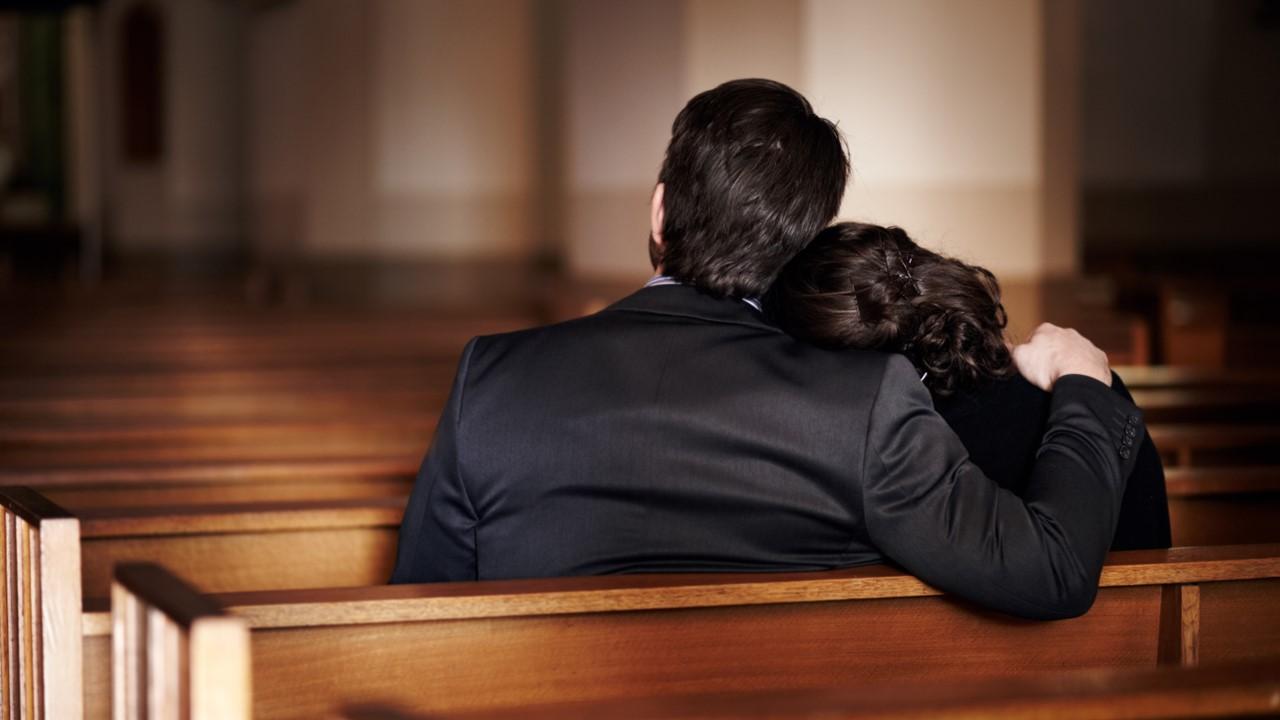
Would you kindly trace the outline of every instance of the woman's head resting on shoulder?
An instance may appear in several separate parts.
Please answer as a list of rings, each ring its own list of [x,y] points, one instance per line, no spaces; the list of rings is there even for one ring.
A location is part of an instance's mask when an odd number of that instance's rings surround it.
[[[827,228],[785,267],[768,296],[771,311],[786,330],[795,336],[823,346],[880,350],[905,354],[926,377],[926,383],[936,395],[945,396],[1012,373],[1013,364],[1003,333],[1007,320],[996,279],[989,271],[921,248],[900,228],[848,222]]]

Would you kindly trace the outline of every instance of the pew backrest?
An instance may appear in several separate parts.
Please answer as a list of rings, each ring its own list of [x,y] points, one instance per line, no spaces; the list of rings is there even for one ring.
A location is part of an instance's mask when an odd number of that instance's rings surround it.
[[[98,466],[0,469],[0,484],[34,488],[58,504],[73,511],[81,508],[124,507],[274,501],[346,499],[409,495],[421,458],[421,452],[410,454],[343,458],[247,461],[169,462]]]
[[[1116,553],[1104,573],[1097,604],[1085,617],[1049,623],[1018,620],[946,597],[917,579],[880,565],[814,574],[614,577],[219,595],[229,611],[246,619],[253,631],[257,712],[270,717],[306,717],[352,701],[392,700],[422,712],[536,703],[551,697],[586,700],[672,692],[728,692],[764,688],[787,689],[828,687],[855,679],[934,678],[1008,675],[1073,668],[1217,665],[1280,653],[1280,545]],[[365,660],[355,665],[313,648],[337,645]]]
[[[1220,464],[1225,460],[1233,464],[1271,463],[1280,447],[1280,425],[1180,423],[1152,423],[1147,426],[1151,438],[1167,465],[1181,467],[1208,464]]]
[[[1187,718],[1270,715],[1280,712],[1280,661],[1268,661],[1215,668],[1098,669],[1031,676],[932,682],[851,683],[818,691],[773,691],[711,694],[681,694],[589,702],[562,702],[480,711],[433,713],[430,720],[545,720],[571,718],[722,720],[729,718],[769,718],[776,720],[812,718],[920,718],[947,719],[1064,718],[1088,717],[1094,720],[1132,720],[1136,718]],[[425,716],[390,705],[373,703],[342,708],[344,720],[428,720]]]
[[[1274,466],[1211,467],[1174,467],[1165,469],[1170,519],[1174,545],[1195,545],[1280,542],[1280,465]]]
[[[214,600],[251,627],[256,712],[263,717],[312,718],[355,702],[391,701],[420,713],[524,705],[556,699],[591,700],[671,692],[707,692],[830,687],[854,680],[991,676],[1076,668],[1219,665],[1280,655],[1280,545],[1113,553],[1104,571],[1098,604],[1082,618],[1049,623],[1017,620],[947,598],[917,579],[881,565],[818,573],[624,576],[220,594]],[[100,647],[108,630],[96,613],[86,617],[86,643]],[[101,705],[106,691],[100,680],[86,689],[90,706]],[[106,677],[107,670],[89,667],[85,677]]]

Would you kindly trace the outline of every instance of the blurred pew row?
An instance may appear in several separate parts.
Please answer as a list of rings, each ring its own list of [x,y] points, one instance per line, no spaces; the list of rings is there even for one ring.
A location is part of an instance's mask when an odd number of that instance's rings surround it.
[[[543,322],[547,313],[304,309],[256,311],[212,305],[194,309],[111,307],[11,325],[0,346],[0,504],[3,508],[3,717],[108,717],[141,717],[149,708],[191,713],[211,681],[219,698],[243,697],[209,717],[305,717],[507,712],[571,715],[734,716],[767,706],[796,718],[827,701],[852,716],[921,698],[918,688],[879,697],[886,707],[850,703],[851,689],[890,678],[904,684],[942,679],[929,715],[954,707],[1080,709],[1062,687],[1094,686],[1111,717],[1150,715],[1197,692],[1206,714],[1259,712],[1280,651],[1280,546],[1280,497],[1280,427],[1271,414],[1280,399],[1280,372],[1203,367],[1122,365],[1118,369],[1147,415],[1150,431],[1167,464],[1175,544],[1201,547],[1112,557],[1095,610],[1082,618],[1048,625],[1010,620],[957,602],[887,567],[787,577],[605,578],[382,588],[392,561],[400,515],[467,338]],[[1133,343],[1108,352],[1133,363],[1146,358]],[[975,675],[995,680],[976,696],[963,692]],[[220,651],[196,660],[209,632]],[[222,618],[205,635],[195,629],[205,616]]]

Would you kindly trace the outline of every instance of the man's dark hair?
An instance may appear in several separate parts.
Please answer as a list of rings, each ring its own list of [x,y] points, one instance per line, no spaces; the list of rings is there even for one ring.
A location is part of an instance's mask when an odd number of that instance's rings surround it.
[[[665,274],[719,296],[754,297],[764,294],[784,264],[802,249],[837,213],[850,169],[843,142],[834,124],[816,115],[803,95],[780,83],[759,78],[731,81],[695,96],[677,116],[659,179],[665,186],[662,249],[651,248],[651,259],[662,264]]]
[[[1012,359],[1003,334],[1007,319],[997,279],[988,270],[920,248],[901,228],[849,222],[828,227],[784,268],[768,298],[768,309],[790,334],[826,346],[883,350],[905,354],[926,377],[926,384],[935,395],[946,396],[1012,373]]]

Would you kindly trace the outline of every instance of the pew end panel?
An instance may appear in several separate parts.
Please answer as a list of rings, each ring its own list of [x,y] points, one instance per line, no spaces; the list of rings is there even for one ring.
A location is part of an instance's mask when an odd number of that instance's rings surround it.
[[[25,487],[0,487],[0,512],[3,516],[3,533],[0,537],[0,552],[3,556],[4,587],[0,595],[0,687],[4,717],[25,720],[79,718],[82,712],[80,687],[82,660],[80,561],[80,523],[72,514]]]
[[[251,674],[249,668],[248,630],[242,620],[225,614],[220,606],[155,564],[126,564],[117,568],[112,589],[112,649],[113,717],[117,720],[246,720],[250,719]]]

